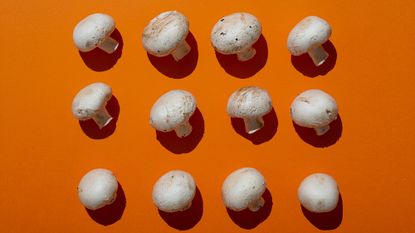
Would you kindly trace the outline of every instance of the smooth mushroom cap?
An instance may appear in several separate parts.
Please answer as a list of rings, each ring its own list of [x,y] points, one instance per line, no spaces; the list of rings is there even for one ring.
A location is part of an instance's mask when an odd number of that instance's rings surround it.
[[[298,95],[294,100],[291,105],[291,116],[293,121],[298,125],[303,127],[312,128],[317,128],[323,126],[329,125],[333,121],[337,119],[338,113],[338,109],[337,104],[333,97],[321,90],[315,89],[310,89]]]
[[[155,56],[160,57],[166,56],[173,52],[182,42],[187,36],[189,32],[189,24],[188,19],[184,15],[179,12],[175,11],[168,11],[162,13],[151,20],[147,26],[144,29],[142,36],[142,42],[143,46],[147,52]]]
[[[331,34],[332,30],[330,25],[324,20],[316,16],[308,16],[299,22],[292,30],[289,34],[287,42],[287,46],[291,54],[295,56],[298,56],[307,52],[311,49],[317,48],[326,42],[329,38]]]
[[[261,88],[254,86],[244,87],[239,89],[232,94],[229,98],[227,106],[227,112],[231,117],[246,118],[244,117],[253,118],[260,117],[269,113],[272,109],[272,102],[269,93],[265,90]]]
[[[115,201],[118,188],[118,183],[116,178],[110,170],[100,168],[98,169],[93,169],[83,176],[78,186],[78,196],[81,202],[87,209],[94,210],[98,209],[111,204]]]
[[[112,91],[111,87],[104,83],[96,82],[98,83],[93,83],[87,86],[80,90],[74,98],[72,104],[72,112],[75,117],[80,120],[87,120],[94,117],[97,113],[101,111],[103,107],[105,107],[106,102],[112,97]]]
[[[240,52],[249,48],[258,40],[262,32],[262,28],[261,24],[258,19],[254,16],[248,13],[233,13],[235,14],[228,15],[222,18],[216,23],[211,32],[211,42],[216,51],[223,54],[234,54]]]
[[[190,92],[182,90],[172,90],[162,95],[154,104],[151,110],[150,115],[150,124],[156,129],[163,132],[168,132],[173,130],[184,123],[188,121],[195,111],[196,109],[196,100]]]
[[[339,197],[339,192],[337,184],[333,177],[326,174],[320,173],[315,173],[305,178],[300,185],[298,189],[298,197],[300,202],[303,207],[312,212],[319,213],[329,212],[335,209],[338,203]]]
[[[184,171],[178,170],[173,170],[160,177],[154,185],[152,194],[153,202],[157,207],[159,209],[165,212],[170,213],[174,212],[187,210],[191,205],[196,192],[196,186],[193,177],[188,173]]]
[[[106,14],[100,13],[96,13],[91,15],[90,15],[83,19],[78,23],[74,29],[73,34],[73,40],[76,46],[80,51],[84,52],[88,52],[92,50],[98,46],[102,42],[111,35],[111,34],[115,29],[115,22],[112,17]]]
[[[222,198],[224,203],[226,207],[234,211],[241,211],[247,208],[251,204],[262,198],[262,194],[266,191],[266,185],[265,180],[262,174],[257,170],[253,168],[241,168],[231,173],[225,180],[222,186]]]

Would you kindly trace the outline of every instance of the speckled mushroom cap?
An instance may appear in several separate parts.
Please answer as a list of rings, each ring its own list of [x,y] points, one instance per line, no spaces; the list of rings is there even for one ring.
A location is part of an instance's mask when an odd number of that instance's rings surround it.
[[[262,28],[261,24],[256,17],[248,13],[233,13],[235,14],[228,15],[222,18],[216,23],[211,32],[211,42],[216,51],[223,54],[234,54],[244,50],[252,46],[259,38],[262,32]]]
[[[150,124],[156,129],[163,132],[168,132],[174,130],[178,126],[189,120],[190,117],[192,116],[196,109],[196,100],[193,95],[189,92],[184,90],[171,90],[160,97],[154,104],[151,110],[150,115]]]
[[[100,13],[96,13],[90,15],[83,19],[78,23],[74,29],[73,34],[73,40],[75,45],[80,51],[85,52],[89,52],[95,48],[108,37],[110,36],[115,29],[115,23],[112,17],[106,14]]]
[[[189,32],[189,24],[188,19],[184,15],[179,12],[175,11],[168,11],[162,13],[151,20],[147,26],[144,29],[142,36],[142,42],[143,46],[147,52],[155,56],[160,57],[166,56],[170,54],[186,38]]]
[[[111,87],[104,83],[99,82],[93,83],[87,86],[80,90],[74,98],[72,104],[72,112],[75,117],[80,120],[86,120],[91,118],[97,114],[112,96],[112,91]]]
[[[299,22],[292,30],[289,34],[287,42],[287,46],[291,54],[295,56],[298,56],[307,52],[311,49],[318,47],[325,43],[329,38],[331,34],[332,30],[330,25],[326,21],[319,17],[315,16],[308,16]]]
[[[189,208],[191,205],[196,192],[196,187],[195,182],[192,176],[188,173],[184,171],[178,170],[173,170],[160,177],[154,185],[152,194],[153,202],[159,209],[165,212],[171,213],[172,212],[183,211]]]
[[[227,113],[232,117],[244,118],[247,117],[260,117],[268,113],[272,110],[272,103],[271,98],[267,91],[261,88],[254,86],[244,87],[239,89],[232,94],[229,98],[227,106]]]
[[[336,120],[338,115],[338,109],[337,104],[333,97],[321,90],[315,89],[310,89],[298,95],[294,100],[291,105],[291,115],[294,122],[298,125],[304,127],[313,128],[320,127],[325,125],[329,125],[332,121]]]

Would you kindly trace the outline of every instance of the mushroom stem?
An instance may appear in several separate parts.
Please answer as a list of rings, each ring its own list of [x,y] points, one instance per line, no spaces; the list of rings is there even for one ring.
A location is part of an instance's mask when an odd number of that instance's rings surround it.
[[[260,118],[243,118],[245,125],[246,132],[249,134],[252,134],[256,132],[261,129],[264,125],[264,121],[262,117],[258,117]]]
[[[184,40],[182,40],[184,41],[180,44],[178,46],[171,54],[176,62],[180,60],[190,52],[191,48],[189,44]]]
[[[185,137],[191,134],[192,130],[192,128],[191,124],[187,121],[186,122],[180,125],[176,128],[175,129],[176,135],[181,138]]]
[[[308,53],[312,60],[315,65],[318,66],[322,65],[325,62],[329,55],[324,49],[321,45],[320,46],[309,50]]]
[[[237,52],[237,57],[239,61],[247,61],[251,59],[251,58],[255,56],[256,52],[256,51],[253,47],[249,47],[249,48],[242,51],[238,53]]]
[[[97,111],[95,116],[91,118],[96,122],[96,123],[100,129],[101,129],[110,123],[113,118],[108,112],[104,106],[101,110]]]
[[[254,201],[248,205],[248,209],[253,212],[257,212],[258,210],[264,206],[265,202],[265,201],[261,196],[259,199]]]
[[[108,37],[97,46],[104,51],[109,54],[111,54],[118,48],[119,44],[116,40],[110,37]]]
[[[325,125],[327,126],[323,126],[315,128],[314,129],[315,131],[318,136],[321,136],[325,134],[329,131],[330,127],[329,125]]]

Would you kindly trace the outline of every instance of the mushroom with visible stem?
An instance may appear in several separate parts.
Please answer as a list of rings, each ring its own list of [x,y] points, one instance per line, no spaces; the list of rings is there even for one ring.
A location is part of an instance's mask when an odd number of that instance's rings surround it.
[[[77,119],[82,121],[92,119],[94,120],[100,129],[101,129],[110,123],[113,118],[108,112],[106,108],[106,104],[108,100],[112,97],[112,91],[111,87],[103,83],[97,82],[89,85],[80,90],[74,98],[72,104],[72,113]]]
[[[115,23],[112,17],[106,14],[100,13],[96,13],[90,15],[83,19],[78,23],[74,29],[73,34],[73,40],[75,44],[78,49],[83,52],[89,52],[97,47],[109,54],[112,54],[119,47],[119,42],[114,39],[110,37],[111,33],[115,30]]]
[[[185,40],[189,32],[189,24],[188,19],[184,15],[179,12],[175,11],[168,11],[160,14],[151,20],[148,25],[144,29],[142,36],[142,42],[143,46],[148,53],[157,57],[163,57],[167,56],[171,54],[175,61],[179,61],[189,53],[191,49],[190,45]]]
[[[329,131],[331,122],[337,119],[338,113],[338,109],[337,104],[333,97],[321,90],[315,89],[310,89],[299,94],[294,100],[291,105],[291,115],[292,119],[296,124],[300,126],[309,128],[313,128],[318,136],[321,136],[325,134]]]
[[[287,46],[289,50],[292,55],[297,56],[307,53],[311,58],[315,66],[319,66],[323,64],[327,59],[329,55],[322,46],[329,38],[331,34],[332,30],[330,25],[323,19],[316,16],[308,16],[299,22],[292,30],[289,34],[287,42]]]
[[[258,87],[252,86],[247,86],[239,89],[232,94],[229,98],[227,106],[227,113],[232,117],[241,118],[244,120],[246,132],[249,134],[252,134],[264,127],[264,123],[263,116],[269,113],[272,109],[272,103],[271,98],[267,91]]]
[[[231,54],[236,54],[239,61],[247,61],[254,57],[257,51],[252,47],[258,40],[262,32],[262,28],[261,24],[257,18],[251,14],[243,12],[228,15],[219,20],[214,26],[211,32],[211,42],[216,51],[222,54],[228,55]]]

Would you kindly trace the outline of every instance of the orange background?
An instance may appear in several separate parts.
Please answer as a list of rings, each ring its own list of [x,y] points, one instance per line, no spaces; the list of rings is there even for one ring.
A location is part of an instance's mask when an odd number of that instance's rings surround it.
[[[109,1],[29,1],[1,0],[0,5],[1,38],[0,85],[1,113],[0,214],[1,232],[177,232],[161,218],[151,200],[152,186],[159,176],[172,169],[183,169],[194,176],[203,200],[203,217],[188,232],[247,232],[232,221],[222,203],[220,193],[222,182],[231,171],[244,166],[256,167],[265,176],[273,204],[269,216],[251,232],[320,232],[303,214],[296,196],[297,187],[304,177],[318,171],[333,175],[339,184],[343,201],[342,220],[335,232],[415,232],[414,215],[415,202],[414,135],[415,63],[413,57],[415,50],[415,2],[411,0],[391,1],[342,1],[304,0],[276,1],[162,1],[129,1],[125,0]],[[141,33],[148,21],[161,12],[174,9],[179,10],[189,18],[191,31],[197,43],[197,65],[191,74],[182,78],[172,78],[165,75],[152,64],[141,45]],[[267,63],[250,78],[239,78],[228,74],[234,72],[244,74],[251,72],[249,65],[247,70],[226,72],[220,65],[210,44],[210,30],[219,18],[235,11],[247,11],[257,16],[263,24],[262,61]],[[176,154],[166,148],[156,137],[156,132],[149,124],[149,112],[152,105],[161,94],[176,87],[194,93],[204,122],[199,115],[196,127],[203,136],[199,142],[192,140],[194,148],[190,153]],[[270,140],[256,145],[235,131],[225,110],[228,97],[235,89],[249,85],[256,85],[267,89],[272,97],[278,124],[275,135],[269,134]],[[328,146],[320,147],[303,135],[304,141],[293,126],[289,113],[290,104],[297,94],[309,88],[319,88],[331,94],[338,102],[342,126],[330,135]],[[307,15],[319,15],[332,25],[332,49],[337,57],[326,70],[327,74],[311,78],[303,74],[315,74],[322,70],[312,70],[302,63],[293,63],[285,45],[288,33],[297,22]],[[114,171],[125,193],[126,206],[121,219],[113,224],[104,226],[94,221],[78,201],[76,187],[83,174],[95,167],[103,167]],[[86,125],[86,133],[71,113],[71,103],[74,96],[82,87],[97,80],[111,85],[119,106],[119,117],[114,132],[102,140],[89,137],[95,132]],[[72,43],[72,30],[79,20],[93,12],[104,12],[113,16],[123,41],[122,55],[112,68],[99,55],[97,64],[84,54],[85,62]],[[103,68],[108,70],[99,72],[90,68]]]

